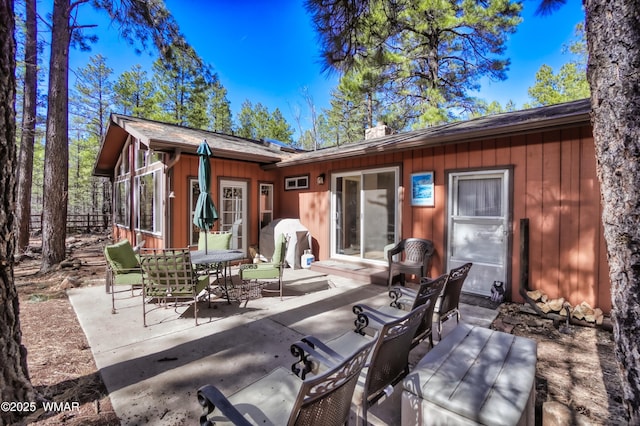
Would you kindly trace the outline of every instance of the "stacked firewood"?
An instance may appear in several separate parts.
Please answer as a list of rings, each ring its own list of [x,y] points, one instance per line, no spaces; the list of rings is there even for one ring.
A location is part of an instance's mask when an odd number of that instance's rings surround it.
[[[587,302],[583,302],[575,306],[571,306],[563,297],[550,299],[544,292],[538,290],[527,291],[527,296],[534,301],[536,305],[543,313],[548,314],[552,313],[564,316],[570,315],[573,318],[590,323],[594,323],[597,325],[602,325],[604,318],[602,310],[598,308],[592,308]]]

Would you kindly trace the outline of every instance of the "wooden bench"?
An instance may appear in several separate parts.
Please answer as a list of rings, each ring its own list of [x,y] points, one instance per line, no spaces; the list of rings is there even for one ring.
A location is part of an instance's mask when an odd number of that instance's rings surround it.
[[[537,345],[533,340],[479,327],[462,324],[453,330],[423,358],[403,381],[402,401],[401,406],[402,425],[432,425],[439,424],[474,425],[535,425],[535,377],[537,354]]]

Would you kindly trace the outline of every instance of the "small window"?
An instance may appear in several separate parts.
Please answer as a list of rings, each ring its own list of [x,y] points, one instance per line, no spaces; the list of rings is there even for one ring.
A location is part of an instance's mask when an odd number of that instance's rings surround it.
[[[128,227],[130,226],[130,207],[129,184],[129,179],[125,177],[120,179],[115,182],[114,211],[114,220],[117,225]]]
[[[273,184],[266,183],[262,183],[259,185],[260,189],[259,211],[259,215],[260,229],[261,229],[270,223],[273,219]]]
[[[158,234],[161,232],[162,202],[162,175],[161,170],[156,170],[142,175],[136,176],[135,183],[137,187],[138,203],[139,205],[137,229]]]
[[[309,188],[309,175],[305,175],[307,176],[303,176],[289,177],[285,178],[285,190],[290,190],[305,189]]]

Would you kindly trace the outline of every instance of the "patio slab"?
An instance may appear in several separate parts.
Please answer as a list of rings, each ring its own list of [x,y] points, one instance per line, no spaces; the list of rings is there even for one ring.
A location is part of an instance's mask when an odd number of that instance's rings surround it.
[[[289,367],[294,360],[289,351],[290,344],[311,333],[322,340],[335,337],[353,328],[352,304],[361,302],[374,306],[388,302],[386,287],[368,284],[312,271],[286,269],[285,274],[285,296],[283,301],[275,294],[252,301],[245,307],[219,299],[213,301],[210,308],[205,301],[199,304],[198,327],[194,325],[193,308],[159,309],[148,315],[149,328],[142,325],[141,296],[131,297],[131,293],[118,293],[116,301],[117,313],[112,316],[110,295],[105,293],[103,285],[70,290],[68,294],[88,341],[117,415],[125,425],[195,424],[202,411],[195,398],[198,387],[209,383],[218,386],[223,393],[230,394],[256,380],[278,366]],[[400,392],[396,392],[370,410],[370,419],[375,424],[387,425],[400,424]],[[468,305],[461,305],[463,320],[477,325],[488,326],[496,316],[497,311]],[[412,350],[411,363],[415,364],[428,350],[426,343]],[[455,327],[455,321],[448,321],[447,327]]]

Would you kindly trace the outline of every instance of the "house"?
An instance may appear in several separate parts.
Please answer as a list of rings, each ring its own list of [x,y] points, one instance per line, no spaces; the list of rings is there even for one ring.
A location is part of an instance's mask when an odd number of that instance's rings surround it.
[[[437,249],[431,273],[432,277],[469,260],[475,263],[463,291],[486,296],[495,280],[505,283],[508,297],[515,301],[523,301],[518,291],[526,280],[530,289],[540,289],[551,297],[566,297],[573,306],[584,301],[607,312],[611,309],[610,285],[601,218],[600,196],[588,99],[551,106],[501,114],[391,135],[384,127],[370,133],[374,137],[355,143],[305,153],[280,145],[113,114],[95,164],[94,175],[110,177],[114,190],[114,237],[135,239],[136,232],[141,232],[149,246],[180,247],[194,243],[198,230],[191,223],[197,194],[198,144],[206,139],[213,151],[211,193],[220,214],[219,229],[237,228],[235,245],[244,250],[259,243],[260,228],[276,218],[298,218],[313,236],[313,250],[317,260],[333,260],[381,267],[385,265],[384,247],[405,237],[421,237],[433,240]]]

